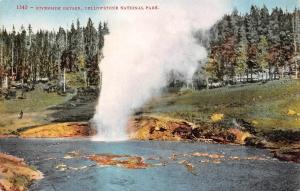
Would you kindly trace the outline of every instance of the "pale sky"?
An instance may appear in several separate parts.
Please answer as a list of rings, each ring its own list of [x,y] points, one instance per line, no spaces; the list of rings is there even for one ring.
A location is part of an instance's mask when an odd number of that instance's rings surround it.
[[[100,11],[37,11],[33,9],[30,9],[26,11],[16,9],[17,5],[28,5],[29,7],[42,6],[82,6],[80,7],[89,6],[101,6],[110,4],[115,5],[132,5],[149,4],[150,0],[80,0],[0,0],[0,26],[3,26],[10,30],[12,27],[12,25],[15,25],[17,31],[23,24],[26,28],[29,23],[31,23],[34,29],[40,28],[45,29],[56,29],[60,26],[69,27],[71,23],[76,21],[78,17],[82,24],[86,24],[88,17],[92,18],[96,24],[103,19]],[[234,7],[243,13],[248,11],[252,4],[256,5],[260,7],[265,4],[269,9],[269,10],[277,6],[282,8],[284,10],[292,10],[300,5],[300,0],[211,0],[213,1],[228,2],[228,11]],[[168,1],[166,0],[151,0],[152,4],[156,4],[158,5],[163,1]],[[169,0],[171,4],[179,0]],[[114,14],[114,12],[104,12],[107,14]],[[198,1],[201,3],[201,0]]]

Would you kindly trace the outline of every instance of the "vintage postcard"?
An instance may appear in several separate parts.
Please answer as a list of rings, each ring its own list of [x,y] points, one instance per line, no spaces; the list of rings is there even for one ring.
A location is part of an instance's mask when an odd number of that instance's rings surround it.
[[[300,191],[300,0],[294,0],[0,0],[0,191],[197,191]]]

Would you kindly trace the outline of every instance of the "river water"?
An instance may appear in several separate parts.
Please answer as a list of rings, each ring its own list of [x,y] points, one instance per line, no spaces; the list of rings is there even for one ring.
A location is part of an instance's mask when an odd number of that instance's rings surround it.
[[[33,191],[137,191],[194,191],[209,190],[213,191],[224,190],[235,190],[276,191],[287,190],[296,191],[300,190],[300,165],[292,162],[281,162],[271,157],[271,155],[268,151],[254,148],[241,146],[197,143],[169,142],[150,141],[148,142],[132,141],[111,143],[99,142],[93,142],[87,139],[0,139],[0,152],[5,152],[25,159],[28,164],[35,166],[39,170],[44,173],[44,179],[34,183],[29,189]],[[146,161],[154,165],[146,169],[127,169],[114,166],[99,166],[84,157],[91,154],[102,154],[100,153],[125,154],[144,157]],[[191,156],[196,152],[200,153],[217,154],[225,157],[217,159],[204,156]],[[67,152],[80,153],[80,157],[68,157]],[[189,164],[193,166],[192,171],[189,170],[185,164]],[[174,154],[178,157],[172,158]]]

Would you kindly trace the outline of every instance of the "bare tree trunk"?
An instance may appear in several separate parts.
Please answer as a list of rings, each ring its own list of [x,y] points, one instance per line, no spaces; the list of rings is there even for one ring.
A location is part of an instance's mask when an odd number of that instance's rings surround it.
[[[16,72],[15,70],[15,75],[16,79],[14,80],[18,80],[18,70],[19,62],[18,64],[19,59],[18,56],[18,52],[16,52],[16,63],[17,61],[15,68]]]
[[[3,66],[4,65],[3,60],[3,45],[1,41],[1,53],[0,57],[1,55],[0,60],[0,66]]]
[[[294,52],[296,53],[295,55],[297,55],[297,40],[298,32],[297,34],[296,29],[300,28],[299,27],[297,24],[298,20],[298,13],[296,9],[294,16],[293,14],[293,23],[292,21],[293,27],[293,35],[294,33],[293,37],[294,36],[293,40],[294,48]],[[297,56],[295,56],[294,60],[295,62],[295,79],[298,79],[298,69],[297,58],[298,60]]]
[[[12,53],[11,57],[12,55],[11,68],[11,75],[13,76],[14,71],[13,73],[14,61],[14,42],[12,42]]]
[[[3,88],[6,89],[8,88],[8,76],[6,74],[4,84],[3,83]]]
[[[207,75],[205,79],[206,81],[206,89],[209,89],[209,79]]]
[[[296,60],[295,63],[295,79],[298,79],[298,65]]]
[[[248,83],[249,81],[249,72],[247,68],[247,75],[246,73],[247,79],[246,79]]]
[[[63,92],[66,92],[66,83],[65,70],[66,70],[64,67],[63,76]]]

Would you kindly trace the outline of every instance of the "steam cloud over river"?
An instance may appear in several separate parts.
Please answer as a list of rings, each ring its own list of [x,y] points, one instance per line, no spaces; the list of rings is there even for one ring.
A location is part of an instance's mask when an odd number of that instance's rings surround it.
[[[166,74],[173,70],[183,73],[189,80],[198,66],[198,61],[206,57],[206,50],[198,44],[193,37],[192,33],[200,29],[206,29],[213,25],[227,10],[227,5],[221,1],[203,0],[187,0],[181,1],[159,2],[159,10],[155,11],[116,11],[107,13],[106,17],[110,28],[110,33],[106,38],[103,52],[104,58],[100,64],[103,74],[103,79],[101,92],[93,121],[96,125],[98,130],[97,140],[111,141],[126,140],[127,138],[125,130],[129,117],[135,109],[141,106],[150,98],[154,95],[159,93],[162,88],[166,85]],[[141,4],[140,0],[134,4]]]

